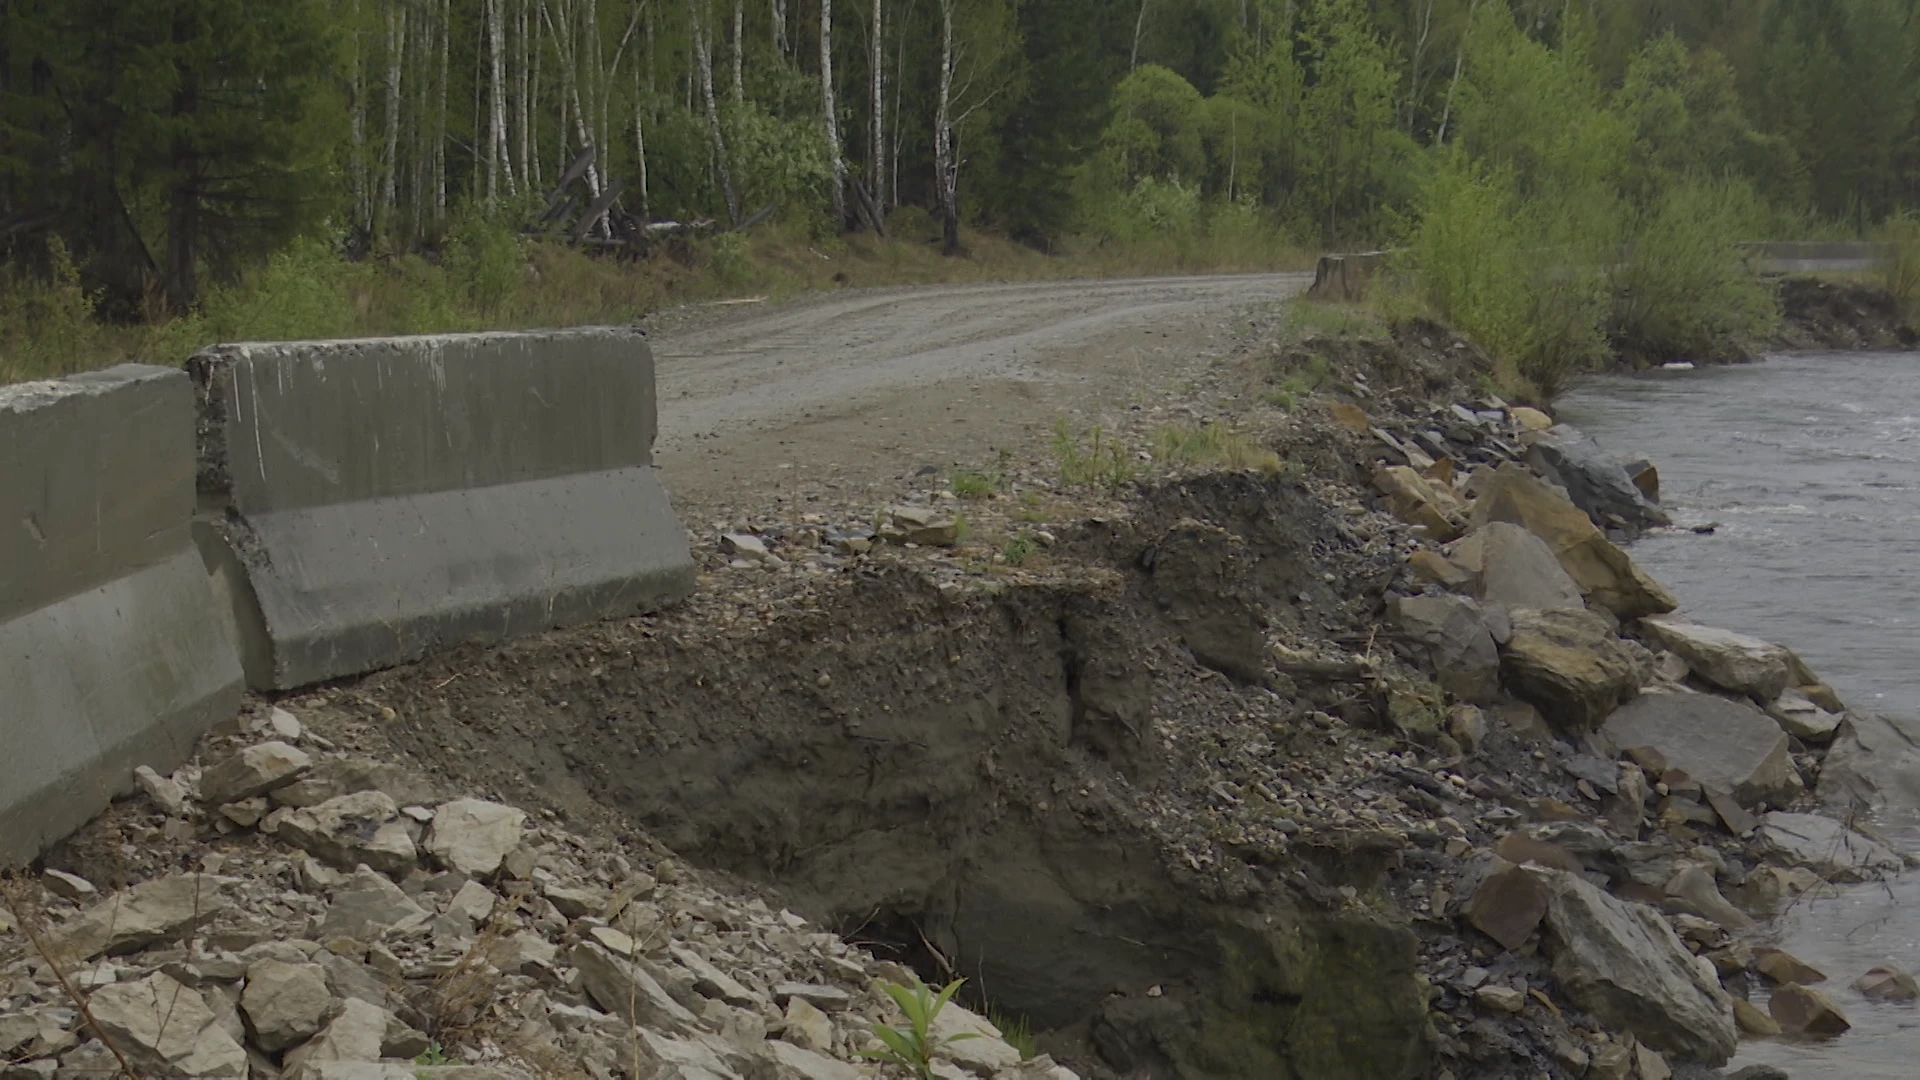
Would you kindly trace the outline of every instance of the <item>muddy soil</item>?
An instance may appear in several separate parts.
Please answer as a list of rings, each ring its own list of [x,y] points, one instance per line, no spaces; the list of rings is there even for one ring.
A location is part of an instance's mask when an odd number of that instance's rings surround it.
[[[1920,336],[1886,291],[1864,282],[1807,277],[1786,277],[1779,282],[1783,322],[1770,348],[1781,351],[1837,350],[1842,351],[1913,349],[1920,341]]]

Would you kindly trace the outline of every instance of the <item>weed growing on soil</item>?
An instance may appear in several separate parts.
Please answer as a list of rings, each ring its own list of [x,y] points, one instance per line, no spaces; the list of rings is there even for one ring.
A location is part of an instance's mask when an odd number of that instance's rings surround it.
[[[989,1013],[989,1021],[1002,1032],[1002,1040],[1019,1052],[1023,1061],[1031,1060],[1038,1055],[1038,1047],[1032,1032],[1030,1021],[1024,1016],[1003,1014],[996,1009]]]
[[[1253,469],[1270,473],[1280,472],[1281,463],[1277,455],[1260,446],[1252,437],[1232,430],[1217,421],[1200,426],[1174,425],[1160,429],[1156,434],[1154,458],[1163,463],[1196,466],[1217,466],[1237,470]]]
[[[1136,469],[1123,447],[1115,440],[1107,436],[1099,425],[1093,425],[1083,442],[1064,418],[1056,423],[1053,445],[1062,482],[1070,486],[1094,486],[1118,488],[1134,477]]]
[[[870,1059],[907,1068],[917,1080],[933,1080],[934,1056],[942,1045],[979,1036],[970,1032],[944,1037],[932,1035],[931,1028],[936,1018],[964,983],[965,979],[955,979],[936,994],[915,976],[910,985],[882,984],[884,988],[899,1006],[908,1022],[900,1027],[874,1024],[872,1032],[883,1044],[882,1048],[862,1050],[862,1055]]]
[[[1008,540],[1001,553],[1004,561],[1007,565],[1017,567],[1022,565],[1034,554],[1035,544],[1031,537],[1021,534]]]
[[[984,499],[1005,487],[1006,481],[1004,475],[994,472],[967,470],[959,470],[950,477],[949,485],[954,494],[963,499]]]
[[[1277,373],[1279,384],[1277,389],[1263,395],[1263,401],[1291,412],[1298,403],[1323,387],[1332,377],[1331,365],[1324,355],[1314,354],[1308,357],[1303,365],[1281,374]]]
[[[1287,303],[1285,310],[1285,337],[1289,340],[1299,340],[1314,336],[1376,338],[1385,337],[1385,326],[1377,313],[1368,307],[1349,304],[1336,304],[1297,298]]]

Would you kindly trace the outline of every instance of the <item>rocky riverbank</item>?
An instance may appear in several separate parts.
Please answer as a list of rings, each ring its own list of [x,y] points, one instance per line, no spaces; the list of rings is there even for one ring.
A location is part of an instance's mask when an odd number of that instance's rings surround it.
[[[884,983],[971,978],[941,1030],[985,1035],[947,1045],[941,1077],[1656,1077],[1702,1073],[1775,1024],[1821,1036],[1844,1024],[1805,969],[1749,941],[1772,908],[1806,892],[1898,869],[1901,857],[1817,807],[1872,794],[1872,731],[1786,650],[1691,624],[1616,542],[1663,523],[1654,468],[1617,460],[1543,414],[1482,396],[1480,353],[1438,327],[1301,339],[1269,318],[1173,396],[1064,425],[1053,437],[968,468],[911,468],[886,485],[797,491],[779,503],[683,507],[704,563],[700,594],[681,610],[451,655],[252,708],[174,777],[157,777],[11,885],[0,959],[0,1076],[505,1076],[841,1078],[882,1075],[862,1054],[874,1022],[900,1023]],[[1743,1007],[1762,978],[1798,987]]]

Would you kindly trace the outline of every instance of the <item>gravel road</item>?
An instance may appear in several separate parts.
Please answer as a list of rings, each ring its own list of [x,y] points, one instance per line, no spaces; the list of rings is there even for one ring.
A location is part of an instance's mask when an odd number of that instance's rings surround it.
[[[1304,290],[1311,274],[1262,274],[864,290],[835,293],[768,308],[739,305],[683,314],[679,325],[654,330],[660,421],[657,455],[675,499],[698,502],[745,486],[778,488],[823,471],[844,479],[891,474],[922,465],[976,461],[1050,428],[1058,416],[1083,416],[1137,400],[1161,381],[1229,346],[1236,320]]]

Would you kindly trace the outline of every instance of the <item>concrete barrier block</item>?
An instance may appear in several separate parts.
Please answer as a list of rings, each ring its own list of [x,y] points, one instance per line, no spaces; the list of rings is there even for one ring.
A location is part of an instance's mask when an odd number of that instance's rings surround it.
[[[248,681],[258,689],[286,689],[406,662],[439,645],[496,641],[550,628],[658,608],[685,598],[695,578],[687,541],[651,463],[656,414],[651,350],[637,330],[599,328],[568,331],[216,346],[189,361],[198,394],[201,538],[232,598]]]
[[[190,530],[194,506],[193,391],[183,371],[131,365],[65,379],[0,387],[0,734],[0,865],[25,862],[90,819],[132,786],[132,770],[143,763],[167,773],[191,755],[196,740],[209,726],[237,711],[243,689],[240,665]]]

